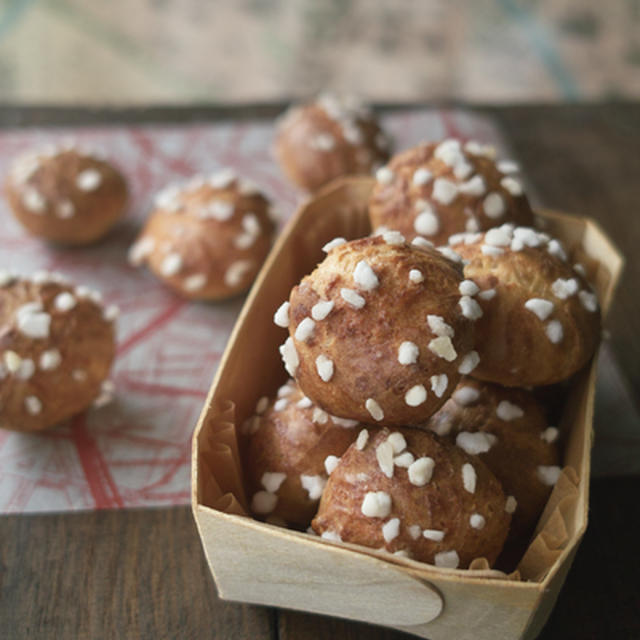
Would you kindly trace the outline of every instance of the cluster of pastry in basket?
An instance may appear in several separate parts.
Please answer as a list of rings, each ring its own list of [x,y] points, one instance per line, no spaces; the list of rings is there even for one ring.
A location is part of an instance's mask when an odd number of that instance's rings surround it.
[[[584,366],[594,353],[600,334],[599,304],[580,264],[574,264],[560,242],[533,226],[533,216],[512,162],[496,161],[493,150],[477,143],[449,139],[408,150],[378,169],[369,204],[373,235],[349,241],[339,237],[326,243],[324,260],[292,289],[288,299],[275,309],[274,322],[290,333],[279,350],[290,378],[273,399],[260,398],[254,415],[242,427],[251,512],[271,523],[308,529],[328,540],[358,544],[447,568],[465,568],[480,556],[493,565],[507,542],[530,535],[561,472],[560,431],[550,423],[532,388],[564,381]]]

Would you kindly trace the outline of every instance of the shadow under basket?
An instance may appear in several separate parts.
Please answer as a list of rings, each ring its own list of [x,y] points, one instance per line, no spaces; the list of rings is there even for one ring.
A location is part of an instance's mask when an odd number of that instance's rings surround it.
[[[248,514],[235,429],[253,414],[258,398],[273,395],[286,378],[278,350],[287,333],[272,322],[274,312],[294,286],[324,258],[321,246],[335,237],[358,238],[371,232],[366,209],[373,182],[371,178],[344,178],[329,185],[302,206],[275,245],[249,295],[229,341],[194,434],[192,465],[192,508],[202,542],[221,599],[287,608],[347,618],[399,629],[430,640],[453,639],[535,638],[548,618],[587,526],[588,498],[596,358],[572,379],[559,428],[565,434],[564,469],[515,574],[508,575],[476,562],[469,570],[444,569],[352,544],[335,543],[254,520]],[[619,253],[598,226],[587,219],[549,211],[539,211],[540,225],[563,241],[573,260],[583,263],[599,296],[604,319],[624,263]]]

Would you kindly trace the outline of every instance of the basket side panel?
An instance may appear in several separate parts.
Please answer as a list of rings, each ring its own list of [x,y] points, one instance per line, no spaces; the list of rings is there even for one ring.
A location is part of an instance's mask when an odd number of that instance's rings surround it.
[[[568,541],[543,581],[532,583],[484,579],[429,568],[417,569],[372,557],[371,553],[356,552],[303,535],[209,509],[202,502],[205,470],[199,457],[199,444],[209,437],[207,420],[213,409],[232,399],[235,405],[236,426],[252,413],[257,397],[274,392],[285,377],[276,347],[287,335],[272,323],[273,313],[302,275],[310,272],[323,257],[321,246],[334,237],[356,238],[369,232],[366,204],[373,180],[358,177],[332,184],[301,208],[275,246],[249,296],[225,352],[194,437],[193,508],[203,546],[222,598],[315,612],[391,626],[434,640],[449,638],[520,638],[529,629],[541,626],[551,610],[586,523],[593,392],[595,387],[595,366],[579,375],[573,388],[565,418],[565,426],[570,432],[565,459],[581,477],[578,500],[567,512]],[[552,212],[540,212],[549,222],[549,229],[575,245],[584,242],[586,252],[604,263],[596,284],[606,311],[622,261],[599,230],[583,219]]]
[[[252,522],[245,518],[224,515],[199,506],[196,516],[204,548],[222,598],[302,610],[366,621],[379,624],[413,626],[425,623],[438,616],[442,609],[442,598],[436,589],[389,563],[328,544],[316,544],[302,536],[271,526]]]
[[[221,598],[298,610],[362,621],[400,629],[431,640],[443,640],[455,637],[460,640],[488,640],[498,637],[514,640],[522,636],[540,592],[539,586],[487,580],[471,580],[452,575],[435,576],[429,581],[417,579],[413,574],[393,564],[298,534],[243,518],[227,515],[199,506],[195,513],[204,548]]]

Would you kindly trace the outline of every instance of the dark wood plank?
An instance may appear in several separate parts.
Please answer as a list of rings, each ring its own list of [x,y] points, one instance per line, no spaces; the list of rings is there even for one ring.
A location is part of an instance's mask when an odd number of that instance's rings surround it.
[[[640,278],[640,104],[625,105],[577,105],[512,107],[487,110],[489,114],[495,115],[531,183],[537,188],[546,206],[593,217],[604,228],[627,258],[627,265],[607,326],[611,333],[613,346],[621,366],[632,386],[635,398],[640,398],[640,308],[637,295]]]
[[[635,476],[593,480],[591,484],[591,502],[589,527],[559,598],[540,640],[599,640],[605,638],[640,639],[640,554],[637,547],[640,534],[640,510],[638,506],[638,496],[640,492],[640,477]]]
[[[178,508],[137,511],[133,510],[38,516],[7,516],[0,518],[0,636],[6,640],[18,639],[83,638],[98,640],[102,638],[213,639],[249,638],[259,640],[275,640],[275,613],[270,609],[227,603],[219,600],[202,551],[190,509]]]
[[[362,623],[353,622],[341,619],[290,611],[278,611],[278,634],[279,640],[397,640],[410,640],[416,636]]]
[[[45,127],[66,126],[84,126],[114,124],[181,123],[249,119],[272,119],[287,107],[285,102],[279,103],[260,104],[256,103],[230,106],[212,105],[206,104],[186,107],[166,106],[159,105],[144,107],[111,107],[79,106],[63,107],[36,105],[22,105],[0,104],[0,126],[5,128],[34,126]]]

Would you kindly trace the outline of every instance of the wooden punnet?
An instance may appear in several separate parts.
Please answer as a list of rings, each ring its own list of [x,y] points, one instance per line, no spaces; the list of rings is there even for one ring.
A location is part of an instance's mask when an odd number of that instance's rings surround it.
[[[396,628],[431,640],[535,638],[551,612],[587,524],[589,479],[596,358],[575,377],[569,390],[560,427],[565,439],[564,469],[538,525],[534,539],[518,565],[518,571],[510,576],[477,563],[469,570],[443,569],[355,545],[334,543],[253,520],[247,514],[235,428],[253,413],[258,398],[273,394],[286,378],[278,350],[286,334],[272,323],[273,314],[293,286],[325,257],[320,248],[333,237],[357,238],[370,232],[365,206],[374,181],[368,177],[337,180],[301,206],[270,254],[241,312],[212,385],[193,438],[192,477],[192,506],[202,543],[221,598],[343,617]],[[542,222],[586,266],[606,317],[624,260],[598,226],[587,219],[549,211],[539,211]]]

